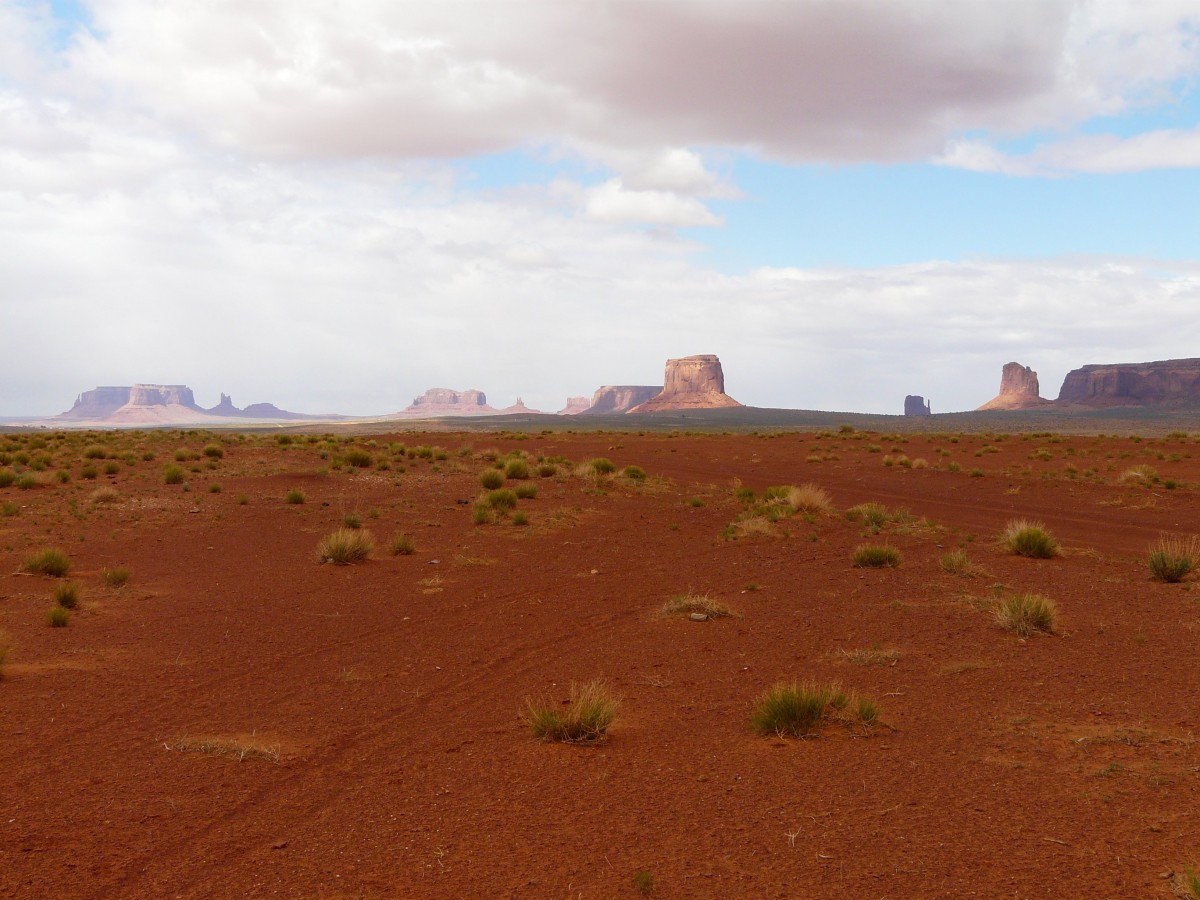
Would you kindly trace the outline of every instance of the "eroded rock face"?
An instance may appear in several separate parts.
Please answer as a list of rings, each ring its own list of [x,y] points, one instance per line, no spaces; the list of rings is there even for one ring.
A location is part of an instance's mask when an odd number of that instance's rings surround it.
[[[192,390],[184,385],[134,384],[130,390],[128,405],[135,406],[166,406],[177,405],[199,410],[195,403]]]
[[[1030,368],[1015,362],[1009,362],[1003,367],[1000,393],[994,398],[978,408],[978,410],[1010,410],[1031,408],[1046,405],[1052,402],[1041,397],[1037,373]]]
[[[565,407],[556,414],[561,415],[576,415],[585,412],[591,405],[590,400],[586,397],[569,397]]]
[[[70,410],[61,414],[62,418],[83,419],[103,419],[128,403],[132,388],[128,386],[102,386],[81,393]]]
[[[591,415],[623,413],[654,397],[662,391],[662,386],[625,386],[602,386],[594,394],[590,404],[581,414]]]
[[[931,411],[930,404],[920,395],[906,395],[904,403],[904,416],[931,416]]]
[[[513,405],[504,408],[498,411],[498,414],[503,415],[530,414],[540,414],[541,411],[529,408],[519,396]]]
[[[432,388],[413,400],[412,404],[399,415],[414,417],[430,417],[496,414],[496,410],[488,406],[485,394],[477,390],[456,391],[452,389]]]
[[[723,371],[718,356],[707,354],[668,360],[666,364],[664,387],[658,395],[628,411],[631,412],[647,412],[686,409],[701,409],[742,406],[737,401],[725,394]]]
[[[1167,404],[1200,405],[1200,359],[1193,358],[1128,364],[1086,365],[1067,374],[1058,397],[1058,402],[1091,406],[1123,406]]]

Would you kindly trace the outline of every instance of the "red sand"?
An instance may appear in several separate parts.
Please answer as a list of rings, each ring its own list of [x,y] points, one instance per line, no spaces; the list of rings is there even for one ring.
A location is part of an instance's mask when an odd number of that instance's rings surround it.
[[[1162,531],[1200,533],[1200,463],[1189,440],[910,437],[896,446],[877,436],[541,435],[524,441],[477,435],[380,436],[370,451],[393,467],[323,473],[318,444],[280,448],[263,438],[228,444],[217,468],[188,474],[191,491],[161,483],[162,466],[180,445],[198,451],[210,436],[111,437],[159,455],[95,482],[79,480],[79,447],[54,452],[73,481],[33,490],[0,489],[20,514],[0,519],[0,572],[15,573],[32,550],[55,545],[70,553],[82,603],[65,630],[45,626],[54,580],[22,574],[0,576],[0,626],[12,643],[0,685],[0,896],[637,897],[634,874],[650,873],[654,897],[1169,897],[1172,874],[1200,861],[1200,682],[1197,586],[1151,582],[1145,551]],[[881,702],[883,723],[867,736],[833,729],[807,740],[756,737],[746,723],[754,698],[779,679],[833,680]],[[471,524],[484,448],[641,466],[652,478],[643,485],[562,475],[537,480],[538,498],[520,501],[530,526]],[[567,697],[570,681],[606,677],[623,701],[609,741],[592,747],[539,743],[521,720],[527,696]],[[814,481],[831,493],[837,514],[781,523],[791,537],[724,540],[721,531],[744,510],[730,488],[735,477],[752,489]],[[997,626],[986,605],[996,595],[1041,592],[1059,604],[1059,634],[1021,639]],[[349,568],[315,563],[316,543],[353,511],[379,544],[371,560]],[[1005,554],[994,538],[1012,517],[1041,519],[1066,548],[1061,558],[1034,561]],[[868,499],[906,508],[932,525],[869,535],[841,512]],[[733,605],[742,617],[698,623],[656,616],[666,599],[693,590]],[[849,555],[862,541],[886,541],[904,554],[897,570],[853,569]],[[180,741],[204,736],[264,749],[278,760],[179,751]],[[1120,472],[1140,462],[1181,483],[1180,490],[1117,483]],[[961,545],[988,574],[970,579],[943,573],[938,558]],[[449,460],[395,460],[386,442],[441,444]],[[895,665],[854,666],[839,652],[877,647],[899,651]],[[870,443],[942,468],[885,467]],[[389,537],[403,530],[415,536],[415,555],[390,556]],[[105,588],[99,572],[120,565],[133,574],[124,589]],[[96,506],[87,497],[107,479],[120,497]],[[283,503],[291,487],[307,492],[303,506]]]

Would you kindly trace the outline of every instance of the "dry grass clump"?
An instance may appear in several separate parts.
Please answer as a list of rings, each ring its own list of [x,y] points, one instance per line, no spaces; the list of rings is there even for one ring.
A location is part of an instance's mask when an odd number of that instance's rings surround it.
[[[571,683],[569,700],[565,705],[549,700],[526,699],[526,720],[535,736],[542,740],[572,743],[597,743],[606,739],[608,731],[615,718],[620,703],[604,680],[598,679],[584,684]]]
[[[940,558],[939,563],[942,570],[948,574],[956,575],[964,577],[975,577],[984,574],[983,570],[971,561],[965,550],[958,549],[947,552]]]
[[[1166,583],[1178,583],[1196,567],[1200,552],[1196,537],[1164,536],[1151,548],[1148,558],[1148,564],[1154,579]]]
[[[995,613],[997,621],[1002,627],[1015,632],[1023,638],[1038,632],[1050,634],[1054,632],[1057,615],[1056,603],[1049,598],[1035,594],[1018,594],[1005,599],[996,606]]]
[[[878,706],[873,700],[847,692],[835,683],[821,685],[813,683],[781,682],[766,691],[756,702],[751,714],[751,726],[758,735],[806,737],[828,722],[836,722],[849,727],[858,724],[869,726],[878,721]]]
[[[1123,483],[1128,482],[1134,482],[1144,484],[1150,484],[1159,482],[1159,474],[1153,467],[1143,464],[1138,464],[1127,469],[1120,475],[1118,480]]]
[[[819,513],[824,514],[831,512],[833,508],[832,500],[824,489],[812,482],[808,482],[800,486],[790,487],[786,495],[786,502],[797,511],[806,512],[815,514]]]
[[[305,493],[299,489],[291,489],[285,495],[285,503],[292,505],[299,505],[304,503],[306,499]]]
[[[1001,533],[1000,540],[1004,547],[1014,554],[1032,558],[1053,558],[1059,554],[1059,545],[1040,522],[1021,519],[1009,521]]]
[[[1183,898],[1183,900],[1200,900],[1200,875],[1193,866],[1186,866],[1183,873],[1175,875],[1173,882],[1173,891],[1177,897]]]
[[[781,533],[774,523],[774,519],[761,515],[748,515],[729,524],[723,531],[723,537],[727,540],[734,540],[759,536],[778,537]]]
[[[321,540],[318,546],[318,559],[320,563],[329,562],[339,565],[347,565],[364,560],[369,556],[374,546],[373,539],[369,531],[342,528],[334,531]]]
[[[502,472],[494,468],[490,468],[481,473],[480,478],[480,482],[482,487],[488,490],[494,490],[502,487],[505,477]]]
[[[117,490],[109,486],[105,486],[96,489],[90,494],[89,499],[91,503],[97,505],[115,502],[120,496]]]
[[[852,562],[854,567],[867,568],[874,568],[899,567],[901,560],[901,554],[896,548],[886,545],[879,545],[861,544],[853,551]]]
[[[46,618],[47,625],[54,628],[67,627],[69,623],[71,613],[68,609],[56,604],[47,611]]]
[[[73,582],[62,582],[57,585],[54,592],[54,599],[57,604],[65,609],[74,609],[78,604],[78,586]]]
[[[862,666],[894,666],[898,661],[901,654],[896,649],[885,649],[877,645],[869,648],[857,648],[851,651],[839,650],[840,656],[848,662]]]
[[[404,533],[399,533],[394,536],[391,542],[391,551],[393,555],[412,555],[415,551],[415,543],[411,535]]]
[[[102,580],[106,587],[118,589],[125,586],[128,582],[131,576],[129,569],[122,567],[115,567],[102,569],[101,576]]]
[[[247,760],[265,760],[278,763],[281,754],[278,745],[268,744],[252,736],[243,738],[214,736],[181,737],[171,748],[180,752],[191,752],[232,758],[240,762]]]
[[[47,548],[27,558],[24,562],[22,567],[23,571],[33,574],[42,574],[54,577],[64,577],[69,571],[71,563],[68,556],[62,551],[56,548]]]
[[[687,615],[694,613],[706,614],[709,618],[732,617],[739,615],[721,602],[710,597],[706,594],[687,593],[673,597],[664,604],[660,611],[660,616]]]

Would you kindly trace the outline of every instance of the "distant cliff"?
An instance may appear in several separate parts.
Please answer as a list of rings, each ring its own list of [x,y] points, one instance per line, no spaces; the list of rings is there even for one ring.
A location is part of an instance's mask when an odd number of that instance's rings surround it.
[[[602,386],[594,393],[590,406],[578,414],[589,415],[623,413],[659,394],[662,390],[662,386],[621,385],[623,386]]]
[[[661,393],[628,411],[635,413],[674,410],[737,407],[742,405],[724,392],[723,370],[718,356],[706,354],[668,360],[666,364],[664,386]]]
[[[1200,405],[1200,359],[1190,358],[1140,363],[1097,365],[1086,365],[1067,373],[1058,397],[1058,403],[1094,406]]]

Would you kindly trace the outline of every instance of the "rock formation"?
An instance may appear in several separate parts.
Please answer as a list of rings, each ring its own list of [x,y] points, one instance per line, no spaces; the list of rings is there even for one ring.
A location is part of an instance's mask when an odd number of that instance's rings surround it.
[[[931,416],[931,411],[930,404],[920,395],[906,395],[904,403],[904,416]]]
[[[79,395],[72,409],[55,418],[100,424],[134,425],[147,424],[206,424],[215,419],[295,420],[317,418],[305,414],[288,412],[268,403],[254,404],[241,411],[233,405],[230,396],[222,393],[220,404],[210,409],[200,408],[195,402],[192,389],[184,385],[137,384],[132,386],[115,386],[99,387]],[[341,418],[336,415],[320,418]]]
[[[628,411],[632,412],[652,412],[656,411],[737,407],[742,405],[725,393],[722,367],[716,355],[696,355],[677,359],[669,359],[666,364],[664,387],[658,395]]]
[[[584,412],[590,408],[591,404],[588,398],[582,397],[569,397],[565,407],[556,414],[560,415],[576,415]]]
[[[1167,404],[1176,405],[1200,405],[1200,359],[1191,358],[1129,364],[1087,365],[1066,374],[1057,402],[1090,406],[1137,406]]]
[[[590,415],[624,413],[659,394],[662,390],[662,386],[625,386],[602,386],[594,393],[591,403],[581,414]]]
[[[496,413],[499,415],[536,414],[543,414],[541,411],[529,408],[524,404],[522,399],[518,397],[513,405],[503,408]]]
[[[463,416],[496,414],[496,410],[488,405],[485,394],[477,390],[458,391],[442,388],[432,388],[413,400],[412,404],[398,415],[409,417],[423,417]]]
[[[978,411],[991,410],[1012,410],[1032,408],[1049,405],[1052,401],[1041,398],[1037,373],[1030,368],[1015,362],[1009,362],[1003,367],[1000,391],[998,396],[979,407]]]
[[[104,419],[129,402],[131,386],[101,386],[79,394],[71,409],[61,414],[58,418],[79,419]]]

